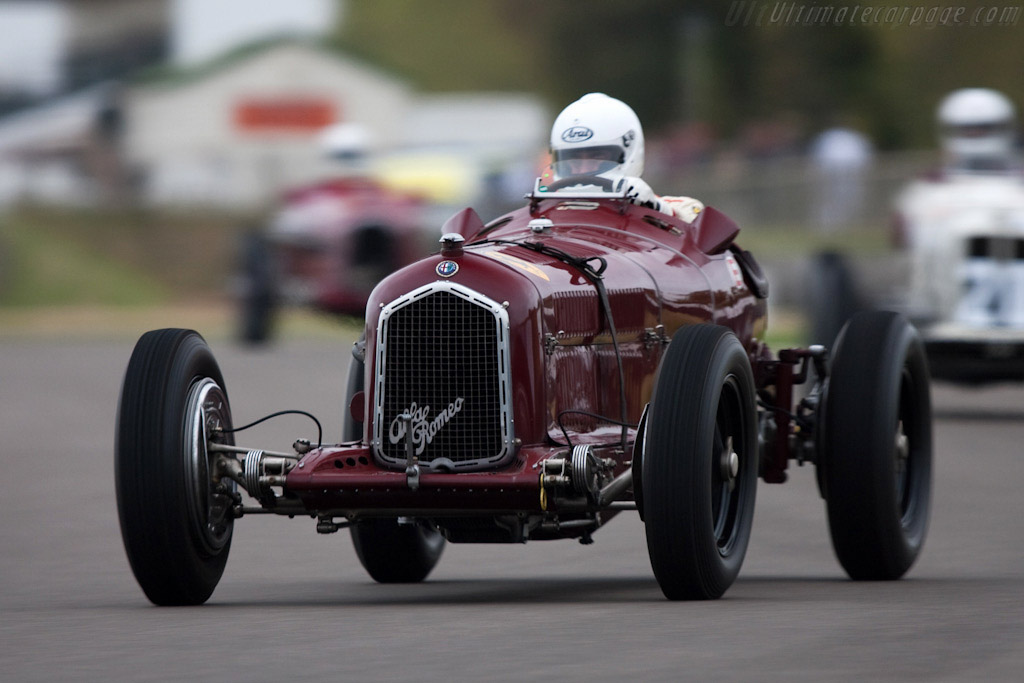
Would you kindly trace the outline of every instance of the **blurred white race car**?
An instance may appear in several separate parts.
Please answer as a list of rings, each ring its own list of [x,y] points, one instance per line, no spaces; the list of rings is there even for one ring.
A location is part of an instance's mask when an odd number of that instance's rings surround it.
[[[971,88],[954,91],[941,102],[938,115],[945,165],[936,175],[911,182],[896,201],[896,241],[904,250],[906,291],[888,301],[866,300],[846,259],[836,254],[820,255],[813,264],[820,287],[812,295],[812,320],[817,321],[811,342],[830,344],[844,321],[858,308],[891,308],[905,313],[920,330],[927,352],[933,378],[962,383],[1024,381],[1024,176],[1015,156],[1015,107],[1004,95],[988,89]],[[869,284],[863,276],[860,285]]]
[[[899,210],[909,257],[909,288],[906,302],[907,312],[923,334],[933,376],[953,381],[972,382],[1024,379],[1024,176],[964,174],[934,181],[913,183],[900,199]]]

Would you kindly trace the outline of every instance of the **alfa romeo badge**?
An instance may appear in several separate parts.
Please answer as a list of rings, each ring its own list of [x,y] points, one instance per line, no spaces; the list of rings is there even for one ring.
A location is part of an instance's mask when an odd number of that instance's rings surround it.
[[[435,271],[441,277],[447,278],[451,277],[457,273],[460,268],[456,262],[450,260],[446,260],[437,264]]]

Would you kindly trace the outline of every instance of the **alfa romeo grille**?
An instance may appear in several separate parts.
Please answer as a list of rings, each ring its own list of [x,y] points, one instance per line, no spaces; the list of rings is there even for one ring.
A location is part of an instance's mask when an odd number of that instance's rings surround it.
[[[382,310],[378,325],[377,370],[375,393],[374,449],[377,457],[385,463],[403,467],[407,460],[407,445],[402,413],[412,416],[412,438],[419,461],[436,470],[471,470],[500,464],[512,456],[512,433],[508,317],[504,307],[468,288],[447,281],[424,286],[392,302]]]

